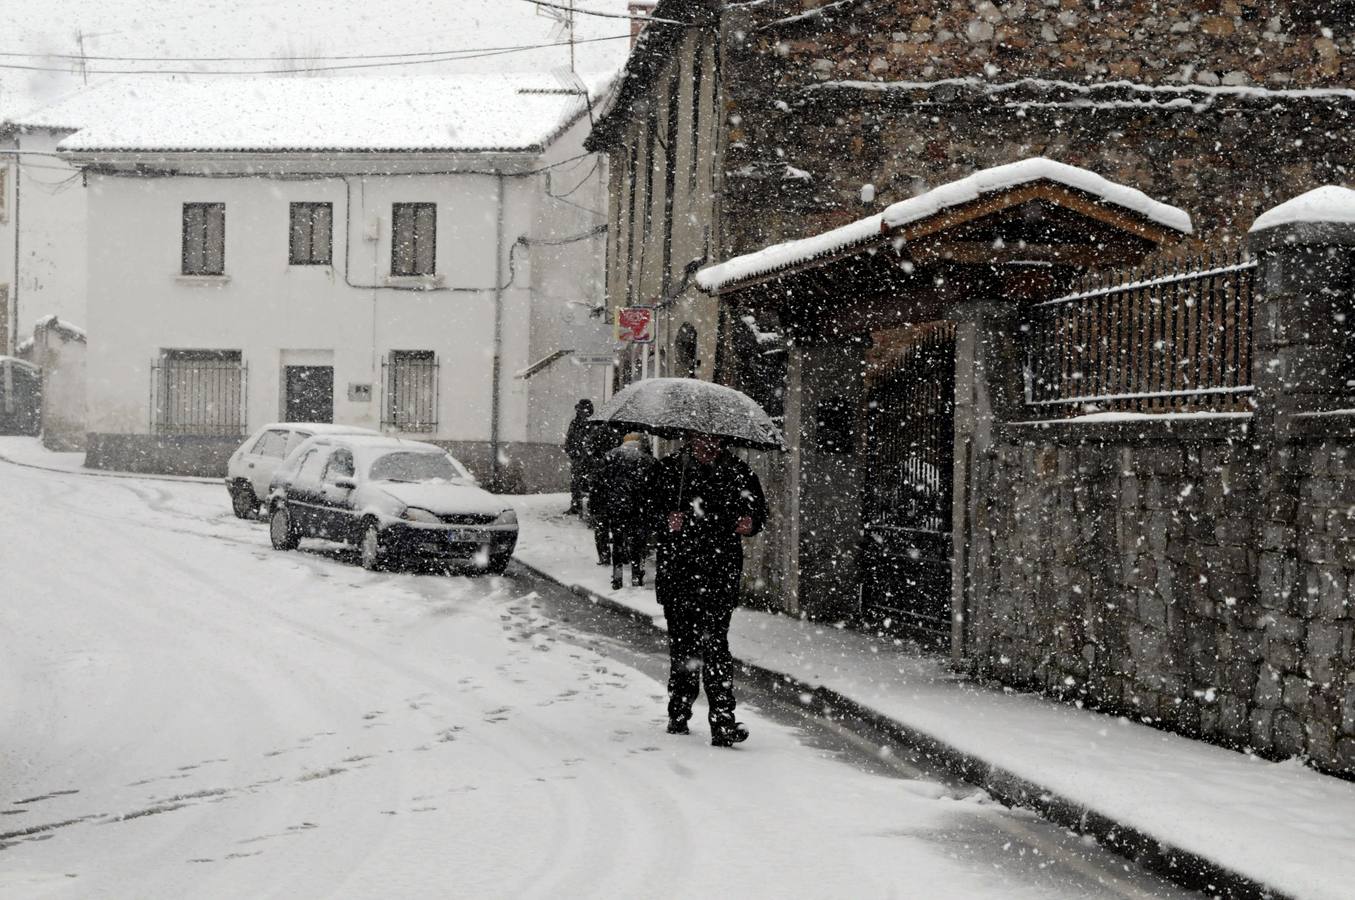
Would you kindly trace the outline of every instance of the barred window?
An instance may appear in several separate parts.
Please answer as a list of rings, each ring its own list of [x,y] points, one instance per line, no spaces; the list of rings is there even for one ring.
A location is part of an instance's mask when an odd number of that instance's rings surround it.
[[[419,276],[436,274],[436,203],[394,203],[392,217],[392,259],[391,274],[397,276]]]
[[[184,203],[183,208],[182,270],[183,275],[224,275],[224,233],[225,203]]]
[[[291,265],[330,265],[332,260],[333,205],[327,202],[292,202],[290,206],[290,244],[289,261]]]
[[[391,352],[385,364],[386,401],[383,425],[410,432],[435,432],[438,424],[438,363],[434,352],[426,350],[396,350]]]
[[[172,350],[164,350],[159,360],[152,368],[152,431],[164,434],[233,435],[245,432],[245,410],[246,368],[239,350]]]

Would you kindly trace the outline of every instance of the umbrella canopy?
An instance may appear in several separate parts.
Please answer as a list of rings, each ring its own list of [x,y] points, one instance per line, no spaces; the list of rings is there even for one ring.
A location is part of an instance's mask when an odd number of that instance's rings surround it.
[[[631,384],[615,395],[594,414],[592,421],[614,423],[665,437],[681,437],[690,431],[727,437],[733,444],[758,449],[785,449],[782,434],[762,407],[744,393],[726,386],[691,378],[651,378]]]

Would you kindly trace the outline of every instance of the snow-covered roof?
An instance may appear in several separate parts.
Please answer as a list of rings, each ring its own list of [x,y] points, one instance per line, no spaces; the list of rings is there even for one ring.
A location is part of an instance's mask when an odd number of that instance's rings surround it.
[[[718,291],[726,285],[773,272],[841,251],[989,193],[1004,191],[1029,182],[1050,181],[1090,194],[1101,202],[1123,208],[1143,218],[1188,235],[1193,229],[1188,212],[1153,199],[1137,189],[1117,184],[1090,171],[1040,156],[980,171],[895,204],[878,213],[818,235],[777,244],[699,271],[696,283],[705,291]]]
[[[67,340],[74,340],[80,342],[87,342],[87,335],[83,328],[60,318],[54,314],[48,314],[38,319],[35,323],[35,331],[46,329],[55,332]]]
[[[1249,231],[1256,232],[1284,225],[1304,223],[1322,223],[1355,224],[1355,190],[1335,185],[1326,185],[1309,191],[1276,206],[1257,217]]]
[[[446,77],[367,78],[345,77],[313,78],[255,77],[196,81],[112,82],[14,118],[14,125],[78,129],[58,146],[69,151],[183,151],[262,152],[531,151],[543,147],[586,109],[583,95],[547,76],[501,74]]]

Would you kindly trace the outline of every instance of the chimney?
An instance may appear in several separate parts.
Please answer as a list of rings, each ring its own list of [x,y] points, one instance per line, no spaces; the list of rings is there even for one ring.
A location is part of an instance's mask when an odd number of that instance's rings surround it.
[[[631,35],[630,46],[633,47],[646,24],[642,19],[651,15],[658,0],[629,0],[628,7],[628,12],[631,17]]]

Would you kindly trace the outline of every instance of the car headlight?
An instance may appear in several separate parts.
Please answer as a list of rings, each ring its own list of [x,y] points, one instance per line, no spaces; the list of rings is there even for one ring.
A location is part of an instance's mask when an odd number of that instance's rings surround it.
[[[437,524],[441,523],[441,519],[430,511],[424,509],[413,507],[408,507],[400,513],[400,518],[407,521],[424,523]]]
[[[503,525],[518,524],[518,519],[515,510],[510,508],[502,511],[494,521],[494,525]]]

